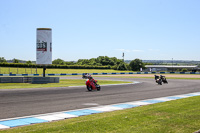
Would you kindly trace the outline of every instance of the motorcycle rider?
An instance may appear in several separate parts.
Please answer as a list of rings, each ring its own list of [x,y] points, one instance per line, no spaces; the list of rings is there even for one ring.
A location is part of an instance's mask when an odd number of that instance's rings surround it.
[[[153,76],[155,76],[155,80],[159,79],[159,76],[155,75]]]
[[[86,81],[86,86],[89,92],[90,91],[97,89],[97,91],[100,91],[100,85],[97,84],[97,80],[93,80],[95,79],[90,75]]]

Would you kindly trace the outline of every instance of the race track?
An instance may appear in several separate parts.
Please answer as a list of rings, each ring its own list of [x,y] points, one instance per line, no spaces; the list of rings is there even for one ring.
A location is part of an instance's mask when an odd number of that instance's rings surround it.
[[[139,84],[119,85],[105,86],[101,86],[102,90],[98,91],[88,92],[85,87],[73,87],[51,88],[38,88],[30,89],[0,90],[0,119],[4,119],[16,117],[20,117],[39,114],[56,112],[65,111],[97,106],[102,105],[106,105],[134,101],[149,99],[162,97],[195,92],[200,92],[200,80],[190,80],[168,79],[169,84],[165,84],[161,86],[155,83],[154,79],[128,78],[124,79],[114,78],[108,78],[98,77],[97,79],[120,80],[136,81],[140,82]],[[79,77],[61,77],[64,78],[81,78]]]

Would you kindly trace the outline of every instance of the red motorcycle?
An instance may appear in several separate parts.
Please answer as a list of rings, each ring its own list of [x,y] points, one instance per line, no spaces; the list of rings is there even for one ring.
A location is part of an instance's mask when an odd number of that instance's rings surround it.
[[[88,91],[90,91],[95,90],[100,91],[101,88],[99,84],[96,83],[99,81],[92,79],[94,78],[90,77],[89,78],[86,82],[86,86]]]

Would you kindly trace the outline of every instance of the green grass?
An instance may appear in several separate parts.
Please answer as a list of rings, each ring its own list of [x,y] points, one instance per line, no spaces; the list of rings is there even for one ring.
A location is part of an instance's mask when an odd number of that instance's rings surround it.
[[[85,81],[87,80],[83,79],[62,79],[61,78],[60,83],[54,83],[42,84],[38,84],[22,83],[0,83],[0,89],[10,89],[25,88],[38,88],[53,87],[63,87],[74,86],[78,86],[85,85]],[[126,83],[130,83],[132,82],[124,81],[116,81],[102,80],[98,80],[98,84],[102,85],[107,84],[115,84]]]
[[[45,72],[47,73],[45,74],[49,74],[53,73],[54,74],[67,73],[71,74],[72,73],[104,73],[102,72],[106,73],[110,73],[115,72],[115,73],[126,72],[132,72],[130,71],[121,71],[109,69],[55,69],[47,68]],[[9,74],[11,72],[14,74],[41,74],[43,73],[43,69],[41,68],[37,68],[37,72],[36,73],[36,68],[18,68],[10,67],[12,68],[6,67],[0,67],[0,74]]]
[[[49,123],[44,123],[21,127],[5,130],[0,131],[0,132],[11,133],[44,133],[48,132],[49,133],[54,133],[60,132],[58,133],[75,132],[87,132],[91,133],[95,132],[100,133],[107,132],[118,133],[127,133],[131,132],[136,133],[191,133],[200,129],[200,95],[195,97],[181,99],[173,101],[144,106],[134,108],[121,111],[117,111],[97,114],[70,119],[62,120]]]

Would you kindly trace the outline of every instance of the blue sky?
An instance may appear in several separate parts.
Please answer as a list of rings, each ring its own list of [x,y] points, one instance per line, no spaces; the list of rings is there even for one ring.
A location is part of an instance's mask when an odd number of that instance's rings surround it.
[[[200,0],[31,0],[0,0],[0,56],[9,59],[15,58],[25,60],[36,60],[36,28],[52,28],[52,34],[53,60],[59,58],[60,58],[66,61],[95,58],[99,56],[105,56],[121,58],[124,51],[126,60],[132,60],[136,58],[144,60],[171,60],[172,58],[175,60],[200,60]]]

